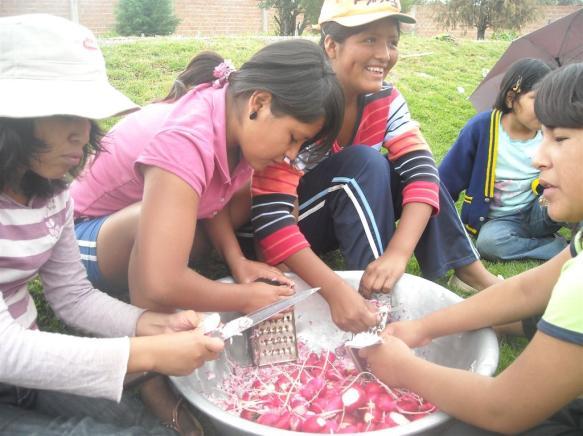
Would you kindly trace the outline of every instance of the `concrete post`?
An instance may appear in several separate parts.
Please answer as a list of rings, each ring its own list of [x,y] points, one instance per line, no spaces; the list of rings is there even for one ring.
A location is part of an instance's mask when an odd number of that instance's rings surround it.
[[[79,7],[78,0],[69,0],[70,17],[71,21],[76,22],[74,23],[79,23]]]

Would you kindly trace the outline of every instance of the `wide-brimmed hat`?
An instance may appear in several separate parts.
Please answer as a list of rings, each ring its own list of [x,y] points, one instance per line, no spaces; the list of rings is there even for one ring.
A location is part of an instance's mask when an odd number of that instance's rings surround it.
[[[417,23],[414,17],[401,13],[401,6],[399,0],[325,0],[322,7],[317,28],[327,22],[334,22],[347,27],[354,27],[366,24],[388,17],[392,17],[404,23]]]
[[[21,118],[30,118],[57,115],[71,115],[93,119],[100,119],[137,109],[137,105],[110,85],[107,77],[104,58],[91,31],[80,25],[63,18],[45,14],[31,14],[0,18],[0,117]]]

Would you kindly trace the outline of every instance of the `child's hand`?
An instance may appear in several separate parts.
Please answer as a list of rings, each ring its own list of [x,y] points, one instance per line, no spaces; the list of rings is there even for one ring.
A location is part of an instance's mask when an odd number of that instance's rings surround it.
[[[261,308],[284,298],[294,295],[295,291],[293,288],[287,285],[275,285],[258,282],[247,284],[246,287],[246,293],[241,311],[244,313],[250,313]]]
[[[393,256],[388,250],[384,255],[375,260],[368,265],[361,279],[359,287],[359,292],[367,298],[373,293],[378,292],[386,293],[390,292],[397,281],[401,278],[405,271],[408,260],[408,258],[394,254]]]
[[[147,310],[141,315],[138,320],[135,331],[135,336],[150,336],[176,332],[194,330],[198,326],[204,316],[191,310],[186,310],[170,314],[151,311]]]
[[[429,335],[425,333],[422,322],[419,320],[406,320],[404,321],[399,321],[388,324],[383,332],[384,335],[394,336],[400,339],[411,348],[421,347],[430,343],[432,339]]]
[[[289,279],[277,268],[268,265],[264,263],[250,260],[243,257],[229,265],[232,275],[237,283],[250,283],[260,279],[265,279],[275,281],[293,287],[294,285],[293,281]]]
[[[342,288],[336,289],[327,300],[330,307],[332,319],[337,326],[343,330],[355,333],[361,332],[376,325],[378,321],[375,308],[369,305],[365,299],[346,284]]]
[[[376,375],[379,379],[389,386],[404,387],[403,383],[400,378],[410,361],[415,358],[414,354],[406,344],[396,337],[385,334],[382,334],[383,343],[379,345],[365,348],[359,351],[359,355],[367,360],[372,373]]]
[[[130,357],[128,361],[128,372],[153,371],[169,375],[188,375],[207,361],[216,359],[224,347],[224,342],[218,338],[206,336],[199,331],[192,330],[153,336],[131,338]]]
[[[166,325],[164,326],[163,333],[172,333],[176,332],[192,330],[197,327],[204,317],[205,316],[192,310],[184,310],[176,313],[167,315],[166,320]]]

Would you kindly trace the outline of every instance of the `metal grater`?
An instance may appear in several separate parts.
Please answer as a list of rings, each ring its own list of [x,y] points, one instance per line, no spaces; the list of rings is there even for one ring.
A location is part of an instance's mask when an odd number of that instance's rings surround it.
[[[390,305],[386,306],[381,306],[378,311],[379,320],[376,326],[370,328],[367,333],[372,335],[379,336],[385,328],[389,318],[389,314],[393,311],[390,307]],[[361,358],[358,354],[358,349],[348,346],[345,348],[352,359],[357,369],[361,372],[365,371],[367,365],[365,359]]]
[[[279,317],[266,320],[254,327],[252,329],[249,339],[253,363],[257,366],[262,366],[294,361],[298,359],[297,343],[294,311],[283,312]]]

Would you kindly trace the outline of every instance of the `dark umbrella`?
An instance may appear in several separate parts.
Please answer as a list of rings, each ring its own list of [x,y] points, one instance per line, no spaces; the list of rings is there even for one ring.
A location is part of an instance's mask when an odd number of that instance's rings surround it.
[[[583,8],[530,33],[512,42],[506,51],[469,98],[478,112],[491,109],[497,95],[502,78],[509,66],[517,60],[524,58],[534,58],[544,60],[553,68],[570,63],[583,61]]]

